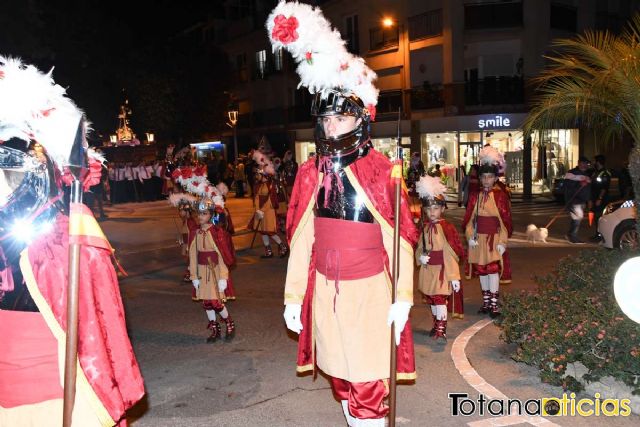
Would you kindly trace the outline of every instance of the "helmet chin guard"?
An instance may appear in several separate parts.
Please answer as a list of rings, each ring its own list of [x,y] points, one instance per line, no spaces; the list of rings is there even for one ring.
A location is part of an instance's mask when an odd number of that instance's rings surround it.
[[[369,139],[369,125],[370,115],[367,109],[363,105],[361,100],[355,96],[347,96],[335,90],[316,93],[313,100],[311,114],[316,117],[316,123],[314,134],[317,150],[321,156],[340,157],[351,154],[363,146]],[[340,115],[351,116],[360,119],[360,123],[351,131],[336,137],[326,137],[322,121],[322,117]]]

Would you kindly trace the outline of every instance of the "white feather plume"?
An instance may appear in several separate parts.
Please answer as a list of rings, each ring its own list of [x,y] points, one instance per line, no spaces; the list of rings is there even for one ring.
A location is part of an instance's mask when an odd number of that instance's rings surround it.
[[[426,175],[420,178],[416,183],[416,190],[421,198],[432,199],[438,198],[440,196],[444,197],[446,191],[446,187],[439,178]]]
[[[299,86],[306,86],[311,93],[324,92],[333,89],[340,89],[346,96],[354,95],[361,99],[366,107],[371,109],[376,106],[379,91],[372,83],[378,77],[365,63],[363,59],[348,52],[340,33],[332,27],[319,8],[296,2],[280,1],[268,17],[266,24],[267,31],[274,51],[283,48],[289,51],[298,64],[297,71],[301,79]],[[286,39],[278,36],[278,29],[283,28],[283,23],[288,24],[290,37]]]
[[[68,162],[69,156],[83,113],[66,95],[66,90],[54,82],[51,71],[45,75],[32,65],[23,64],[20,59],[0,56],[0,140],[6,140],[15,137],[28,141],[32,139],[41,144],[46,150],[49,156],[61,170]]]
[[[196,203],[198,199],[194,196],[188,193],[180,192],[182,193],[171,193],[168,198],[170,204],[176,207],[184,200],[185,201],[192,205]]]
[[[481,165],[484,164],[495,165],[499,168],[505,163],[504,156],[495,148],[491,146],[487,145],[480,150],[479,155],[479,161]]]

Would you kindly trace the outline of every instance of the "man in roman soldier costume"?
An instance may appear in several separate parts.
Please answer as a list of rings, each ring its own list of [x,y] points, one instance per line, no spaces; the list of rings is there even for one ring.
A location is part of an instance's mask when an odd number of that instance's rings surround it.
[[[276,172],[273,164],[271,160],[271,151],[264,138],[258,150],[254,151],[253,158],[256,163],[258,168],[255,175],[255,183],[253,192],[255,212],[248,224],[248,229],[253,230],[261,234],[265,252],[260,258],[273,258],[273,253],[270,240],[273,240],[278,246],[280,257],[285,257],[288,253],[288,247],[282,240],[278,234],[278,225],[277,212],[279,207]]]
[[[67,300],[70,240],[80,245],[79,277],[78,346],[77,370],[72,426],[109,426],[126,424],[125,412],[144,395],[143,381],[127,334],[123,308],[115,272],[111,260],[112,250],[88,208],[74,202],[71,231],[68,205],[63,205],[62,181],[69,182],[67,165],[83,163],[87,155],[83,114],[65,95],[65,90],[54,83],[50,73],[46,74],[15,59],[0,57],[0,337],[0,426],[36,425],[61,425],[63,409],[63,378],[67,321]],[[85,190],[99,182],[101,170],[100,160],[94,160],[81,179]]]
[[[374,117],[378,91],[372,84],[375,75],[361,59],[348,53],[338,32],[333,30],[319,9],[303,4],[281,2],[272,12],[267,21],[267,29],[274,49],[283,47],[290,51],[298,62],[302,85],[307,86],[315,95],[312,105],[312,115],[316,118],[315,139],[318,153],[299,168],[292,194],[287,219],[287,235],[291,250],[285,287],[285,320],[288,328],[299,335],[297,372],[315,371],[316,364],[328,377],[335,396],[341,403],[347,423],[351,426],[384,426],[388,408],[383,402],[388,392],[387,381],[391,374],[405,380],[415,379],[413,343],[408,317],[413,301],[413,249],[418,233],[411,219],[405,193],[402,198],[397,302],[391,303],[389,266],[393,249],[393,186],[391,176],[392,165],[386,157],[373,149],[369,136],[369,121]],[[390,326],[394,323],[398,360],[398,372],[390,373]]]
[[[498,317],[500,313],[498,305],[500,277],[503,272],[503,255],[507,247],[508,239],[512,232],[512,226],[510,202],[507,194],[495,185],[498,172],[500,154],[494,147],[486,146],[479,152],[480,166],[479,170],[481,185],[481,190],[477,193],[471,193],[462,226],[469,244],[467,276],[476,275],[480,277],[483,302],[479,312],[490,314],[492,318]]]
[[[177,209],[180,220],[179,233],[177,241],[180,246],[182,255],[186,260],[186,269],[183,277],[183,281],[187,282],[191,281],[189,270],[188,245],[190,240],[189,237],[192,231],[198,228],[198,224],[194,216],[193,207],[197,201],[196,197],[184,192],[177,193],[171,193],[169,196],[169,202]]]
[[[422,292],[431,308],[433,323],[430,335],[439,342],[446,343],[447,305],[453,294],[461,291],[459,262],[463,257],[463,248],[455,227],[441,217],[445,208],[445,196],[446,188],[438,177],[423,176],[415,184],[416,191],[423,204],[423,228],[416,252],[416,262],[420,268],[418,289]],[[453,305],[454,312],[462,312]]]
[[[214,226],[212,219],[218,209],[212,199],[204,198],[198,204],[197,213],[199,228],[192,236],[189,247],[190,269],[192,283],[196,292],[196,299],[201,301],[209,321],[207,327],[211,332],[206,342],[214,342],[221,337],[221,330],[216,318],[218,314],[226,326],[225,335],[225,340],[230,340],[234,337],[235,325],[224,303],[226,299],[225,292],[229,275],[229,271],[225,263],[221,252],[216,243]]]

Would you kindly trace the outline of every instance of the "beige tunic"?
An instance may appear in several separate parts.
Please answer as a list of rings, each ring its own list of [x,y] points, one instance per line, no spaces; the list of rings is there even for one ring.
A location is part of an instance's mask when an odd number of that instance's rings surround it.
[[[364,279],[339,281],[339,296],[332,280],[326,280],[325,276],[316,271],[315,293],[313,297],[313,336],[316,352],[316,361],[319,368],[328,375],[352,382],[366,382],[390,377],[390,327],[386,324],[391,301],[391,284],[385,272]],[[313,244],[315,240],[313,206],[316,197],[312,197],[292,239],[285,288],[285,304],[301,304],[307,287],[308,272]],[[406,241],[401,240],[400,261],[400,272],[398,284],[397,300],[413,303],[413,250]],[[367,198],[365,204],[381,227],[384,247],[390,261],[393,253],[393,229],[374,208]],[[347,176],[359,194],[365,194],[347,167]],[[334,312],[334,296],[336,300]]]
[[[416,262],[419,267],[419,279],[418,288],[424,295],[449,295],[453,292],[449,283],[454,280],[460,280],[459,259],[457,255],[448,243],[441,225],[436,223],[437,233],[433,232],[429,232],[427,227],[423,230],[424,238],[427,247],[427,251],[443,251],[444,265],[422,265],[419,259],[423,252],[423,240],[421,236],[418,242],[418,246],[415,253]],[[440,279],[440,271],[444,266],[444,276],[442,282]],[[433,245],[429,244],[432,240]]]
[[[191,280],[197,279],[201,281],[196,294],[196,300],[225,300],[225,294],[218,291],[218,280],[223,279],[228,279],[228,269],[223,260],[222,256],[215,243],[208,229],[213,226],[208,223],[205,230],[201,229],[197,231],[195,237],[192,241],[189,248],[189,255],[190,263],[189,270],[191,274]],[[197,254],[200,251],[215,251],[218,255],[218,262],[212,271],[211,266],[198,265]]]
[[[254,215],[252,229],[260,232],[264,234],[277,234],[277,228],[276,211],[273,206],[271,199],[268,184],[263,182],[264,183],[259,184],[256,194],[254,196],[254,202],[256,210],[260,210],[264,213],[264,217],[261,222],[258,217]],[[266,202],[261,205],[259,200],[261,196],[266,197]]]
[[[502,221],[492,192],[490,192],[486,201],[484,201],[484,194],[481,192],[478,198],[479,208],[474,206],[473,214],[468,223],[465,230],[465,235],[467,239],[471,239],[474,235],[474,224],[476,216],[476,211],[478,216],[492,216],[498,218],[500,225],[499,233],[494,235],[493,244],[489,244],[491,235],[478,233],[477,241],[479,245],[474,248],[469,247],[468,260],[469,263],[481,265],[487,265],[493,262],[500,261],[501,257],[496,248],[499,243],[506,247],[508,240],[508,232]]]

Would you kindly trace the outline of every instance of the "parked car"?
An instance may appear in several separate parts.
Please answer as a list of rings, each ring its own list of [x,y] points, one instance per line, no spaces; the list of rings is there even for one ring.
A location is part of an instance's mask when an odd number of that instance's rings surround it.
[[[633,200],[609,203],[606,207],[602,216],[597,223],[598,231],[603,238],[602,245],[608,248],[625,249],[638,249],[640,246],[640,237],[636,228],[637,214],[637,209],[634,205]]]

